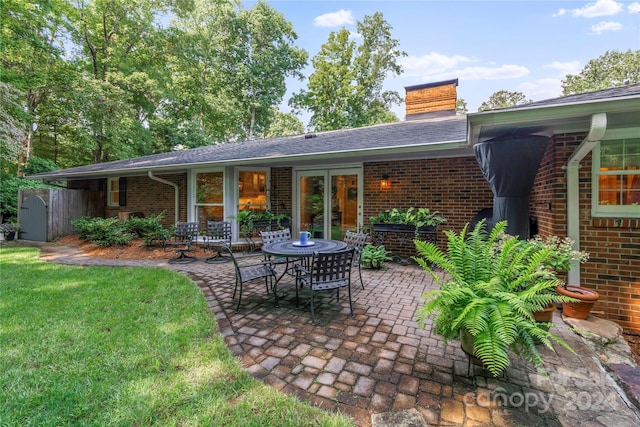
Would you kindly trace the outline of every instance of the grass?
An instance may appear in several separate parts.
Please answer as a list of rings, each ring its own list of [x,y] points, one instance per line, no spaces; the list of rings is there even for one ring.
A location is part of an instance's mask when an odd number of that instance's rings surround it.
[[[204,298],[196,286],[185,277],[167,270],[147,268],[79,267],[50,264],[38,260],[38,250],[30,248],[0,248],[0,426],[123,425],[242,426],[350,426],[347,417],[322,411],[277,391],[250,377],[229,351],[215,328],[215,320]]]

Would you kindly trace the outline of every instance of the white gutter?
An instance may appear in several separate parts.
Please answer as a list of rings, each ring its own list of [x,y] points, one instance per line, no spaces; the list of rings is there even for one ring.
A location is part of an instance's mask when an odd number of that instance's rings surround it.
[[[179,186],[172,182],[155,176],[152,171],[148,171],[149,178],[155,181],[174,187],[175,206],[174,209],[175,215],[175,219],[174,223],[177,223],[179,220]]]
[[[566,167],[567,171],[567,235],[575,242],[574,249],[579,251],[580,245],[580,236],[579,195],[579,172],[580,166],[579,162],[587,155],[602,138],[606,132],[607,122],[607,117],[606,113],[592,114],[590,130],[585,138],[568,159]],[[573,286],[580,286],[580,269],[579,265],[573,265],[568,273],[568,282]]]

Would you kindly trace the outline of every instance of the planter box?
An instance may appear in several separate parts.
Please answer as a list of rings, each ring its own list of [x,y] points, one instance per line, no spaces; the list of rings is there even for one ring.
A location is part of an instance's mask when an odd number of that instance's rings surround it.
[[[411,233],[415,233],[416,229],[415,225],[407,224],[402,224],[380,223],[373,223],[373,231],[378,232],[394,232]],[[421,233],[435,233],[436,227],[434,226],[428,226],[424,225],[417,230]]]

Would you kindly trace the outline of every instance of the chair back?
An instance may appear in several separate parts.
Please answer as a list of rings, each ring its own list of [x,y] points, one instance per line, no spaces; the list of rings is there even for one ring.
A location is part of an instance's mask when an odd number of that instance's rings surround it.
[[[362,251],[370,234],[359,232],[347,231],[344,237],[344,241],[347,245],[348,248],[354,248],[358,254]]]
[[[286,229],[271,231],[261,231],[260,234],[263,244],[268,244],[281,241],[287,240],[291,240],[291,234],[290,229]]]
[[[189,241],[194,240],[197,238],[199,231],[199,226],[198,222],[176,222],[174,236],[177,239],[187,240]]]
[[[231,223],[224,221],[207,221],[207,238],[210,240],[231,240]]]
[[[349,286],[351,270],[355,248],[348,248],[344,250],[333,252],[317,252],[313,255],[311,267],[311,283],[313,289],[318,285],[340,284],[342,286]]]

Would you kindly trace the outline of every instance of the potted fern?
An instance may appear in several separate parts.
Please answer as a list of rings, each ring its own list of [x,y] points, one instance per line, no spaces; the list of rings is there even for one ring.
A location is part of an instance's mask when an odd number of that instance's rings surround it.
[[[495,376],[500,376],[510,364],[510,351],[518,354],[535,365],[538,370],[544,371],[542,358],[536,346],[537,342],[553,350],[553,341],[572,351],[566,343],[535,321],[532,313],[542,309],[560,298],[554,290],[561,282],[543,265],[552,254],[553,248],[521,245],[516,237],[505,235],[506,222],[499,222],[488,234],[484,220],[478,223],[473,230],[468,231],[468,223],[460,234],[450,231],[445,231],[448,241],[448,251],[444,252],[431,242],[415,241],[418,254],[414,259],[442,288],[423,295],[424,305],[417,310],[417,322],[424,328],[427,319],[433,316],[433,328],[447,340],[461,338],[464,345],[463,350],[474,361],[480,363]],[[435,267],[443,270],[445,274],[434,271]]]

